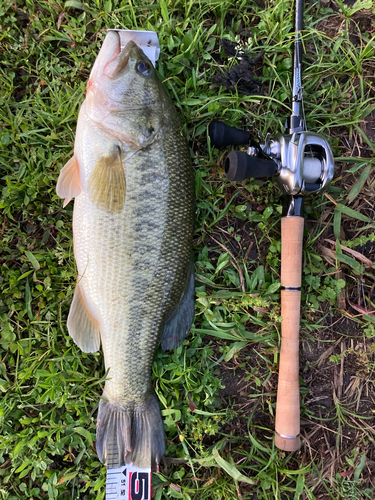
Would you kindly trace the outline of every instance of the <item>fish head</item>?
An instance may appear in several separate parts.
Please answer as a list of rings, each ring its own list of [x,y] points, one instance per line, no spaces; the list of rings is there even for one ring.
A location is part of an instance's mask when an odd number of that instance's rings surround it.
[[[158,132],[166,122],[171,121],[171,114],[175,113],[173,105],[162,85],[151,62],[141,49],[135,42],[131,41],[121,50],[119,33],[111,30],[107,35],[93,67],[87,87],[86,102],[86,112],[91,120],[95,122],[122,141],[136,147],[146,146],[152,142]]]

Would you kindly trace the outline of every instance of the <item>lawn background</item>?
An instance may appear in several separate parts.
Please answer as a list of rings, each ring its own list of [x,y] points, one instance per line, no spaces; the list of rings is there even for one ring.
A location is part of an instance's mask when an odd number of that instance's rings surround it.
[[[273,181],[248,181],[234,185],[223,176],[224,152],[210,147],[206,127],[215,118],[262,135],[280,133],[290,112],[293,41],[293,4],[287,0],[253,1],[121,1],[4,1],[0,6],[0,145],[1,205],[0,352],[0,494],[2,499],[103,499],[105,495],[105,470],[95,455],[95,429],[97,409],[105,375],[101,353],[84,355],[67,335],[66,320],[77,276],[72,251],[72,202],[65,209],[54,191],[59,171],[72,154],[78,110],[84,98],[89,73],[108,28],[149,29],[158,33],[162,51],[156,70],[183,117],[190,144],[196,184],[197,205],[194,250],[196,266],[196,320],[186,340],[174,353],[157,352],[153,366],[153,382],[159,397],[167,436],[166,459],[153,479],[154,498],[215,499],[351,499],[374,498],[374,438],[374,308],[374,134],[375,110],[374,5],[369,1],[349,5],[327,0],[305,4],[304,59],[304,106],[309,129],[327,136],[336,157],[336,175],[327,193],[306,199],[301,340],[301,388],[302,448],[291,455],[273,448],[273,437],[280,331],[280,192]],[[218,42],[223,38],[240,43],[251,58],[265,51],[254,70],[262,85],[259,95],[244,95],[213,84],[214,74],[226,72],[240,61],[227,56]]]

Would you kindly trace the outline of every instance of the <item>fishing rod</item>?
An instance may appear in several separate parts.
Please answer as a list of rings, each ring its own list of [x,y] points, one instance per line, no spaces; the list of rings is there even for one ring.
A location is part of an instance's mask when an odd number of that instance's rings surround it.
[[[295,30],[292,99],[292,113],[285,126],[287,134],[278,133],[271,141],[269,133],[264,144],[260,144],[246,131],[231,127],[222,122],[211,122],[209,129],[211,143],[218,147],[248,144],[247,152],[233,150],[227,156],[224,167],[226,176],[230,181],[242,181],[249,178],[264,178],[275,177],[280,189],[286,195],[281,222],[281,342],[275,428],[275,445],[280,449],[287,451],[299,450],[300,444],[300,402],[299,379],[299,339],[304,219],[303,214],[303,204],[305,196],[316,194],[326,189],[334,176],[334,161],[331,149],[327,141],[322,135],[307,131],[304,117],[302,77],[302,44],[301,35],[303,27],[303,0],[296,0],[295,9]]]

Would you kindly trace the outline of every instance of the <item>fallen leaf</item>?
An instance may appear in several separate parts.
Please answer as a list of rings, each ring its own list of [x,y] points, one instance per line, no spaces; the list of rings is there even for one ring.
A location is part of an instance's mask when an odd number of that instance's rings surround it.
[[[179,492],[181,492],[181,488],[180,486],[173,483],[169,483],[171,484],[169,485],[172,490]]]
[[[361,314],[374,315],[375,315],[375,312],[373,311],[369,311],[365,308],[356,304],[354,304],[348,300],[349,305],[354,309]]]
[[[189,408],[191,412],[195,411],[197,407],[193,400],[191,398],[189,394],[188,393],[189,404]]]
[[[355,258],[362,262],[363,263],[368,267],[373,267],[373,262],[362,254],[343,245],[341,245],[341,250],[342,250],[350,254]],[[328,239],[323,240],[333,245],[337,244],[333,241],[329,239]]]
[[[253,310],[259,312],[263,312],[265,313],[269,311],[269,308],[265,307],[261,307],[253,306]]]
[[[78,473],[78,471],[76,471],[67,474],[61,477],[57,484],[60,485],[67,481],[68,481],[76,477]]]
[[[352,472],[350,471],[344,471],[346,472],[342,472],[341,471],[340,476],[346,477],[350,477],[352,474]]]

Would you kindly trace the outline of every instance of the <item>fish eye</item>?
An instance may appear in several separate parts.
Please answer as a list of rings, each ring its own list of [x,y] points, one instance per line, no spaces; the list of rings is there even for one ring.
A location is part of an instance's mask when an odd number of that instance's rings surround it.
[[[138,63],[136,67],[137,72],[143,76],[147,76],[151,75],[152,71],[152,67],[149,63],[142,61]]]

